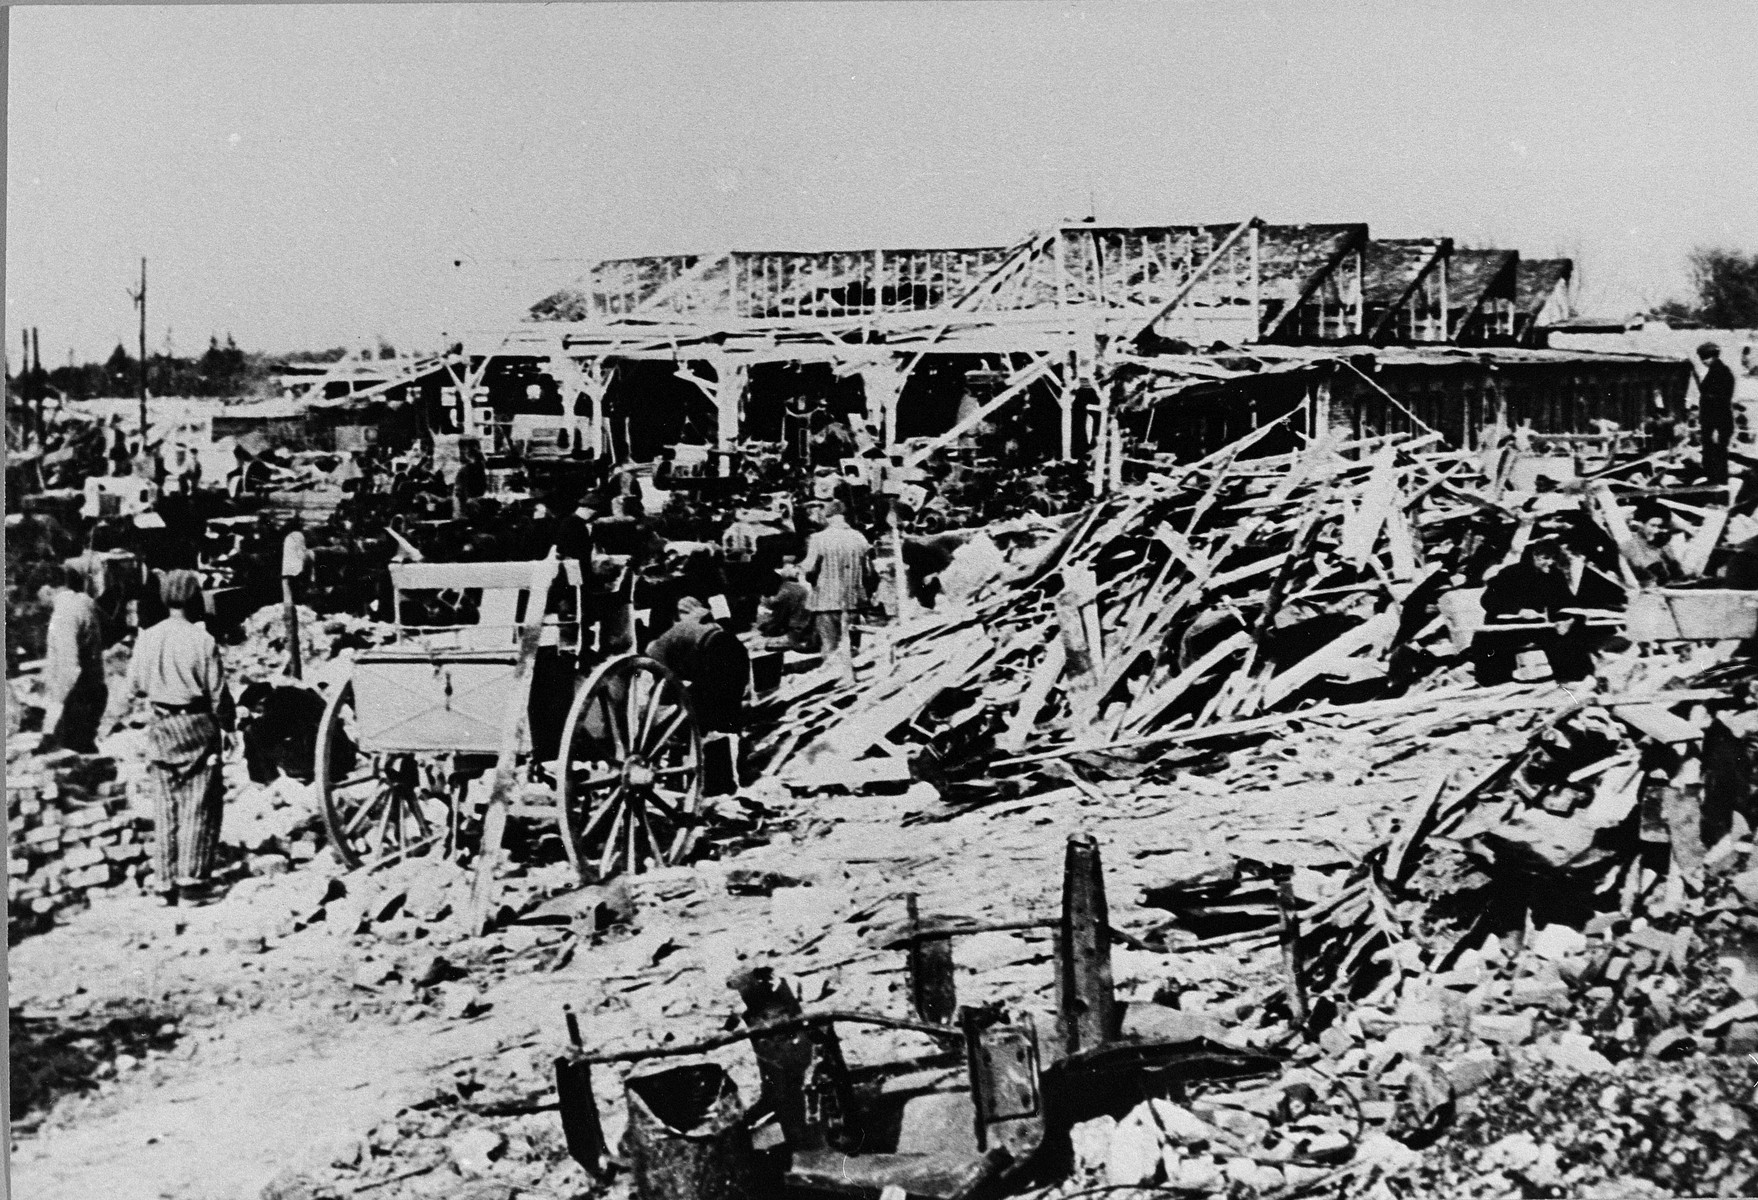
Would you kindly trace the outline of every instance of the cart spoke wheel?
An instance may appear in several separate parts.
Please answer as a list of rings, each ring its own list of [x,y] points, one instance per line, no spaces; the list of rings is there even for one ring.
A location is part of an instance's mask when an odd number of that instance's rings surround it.
[[[351,869],[390,858],[456,851],[451,812],[455,797],[438,762],[408,754],[368,754],[358,750],[352,684],[346,684],[331,697],[323,719],[316,748],[316,775],[325,822],[338,857]]]
[[[585,882],[595,882],[621,872],[635,873],[684,861],[696,840],[701,800],[701,734],[683,684],[656,661],[633,655],[611,659],[597,669],[580,688],[566,721],[557,770],[559,817],[566,854]]]

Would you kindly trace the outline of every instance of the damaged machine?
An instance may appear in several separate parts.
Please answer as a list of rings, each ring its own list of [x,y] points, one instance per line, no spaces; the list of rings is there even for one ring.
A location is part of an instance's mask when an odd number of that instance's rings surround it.
[[[629,1117],[622,1153],[643,1200],[739,1200],[770,1195],[945,1200],[1003,1195],[1032,1180],[1056,1177],[1070,1166],[1070,1127],[1101,1114],[1120,1116],[1148,1097],[1179,1097],[1189,1083],[1273,1074],[1283,1065],[1276,1055],[1236,1049],[1202,1037],[1156,1038],[1152,1021],[1115,998],[1110,964],[1113,941],[1098,846],[1088,834],[1069,837],[1060,919],[982,924],[924,921],[910,897],[907,926],[888,945],[904,952],[912,1017],[845,1011],[804,1012],[792,991],[765,967],[742,971],[728,981],[744,1000],[743,1028],[698,1042],[618,1052],[586,1053],[574,1014],[567,1015],[573,1050],[555,1060],[559,1106],[570,1154],[589,1171],[603,1178],[613,1165],[599,1120],[591,1071],[595,1065],[692,1058],[632,1074],[625,1083]],[[972,934],[1043,927],[1054,929],[1055,1013],[1008,1012],[999,1004],[959,1005],[954,939]],[[866,1066],[846,1062],[837,1035],[838,1024],[866,1024],[921,1033],[941,1048],[920,1058]],[[762,1095],[747,1111],[724,1068],[696,1056],[748,1041],[757,1060]]]

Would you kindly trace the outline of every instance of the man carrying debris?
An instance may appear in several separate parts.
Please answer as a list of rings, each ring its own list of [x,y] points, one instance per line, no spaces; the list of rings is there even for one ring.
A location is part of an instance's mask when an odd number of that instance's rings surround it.
[[[1699,383],[1699,420],[1703,450],[1703,470],[1708,482],[1715,484],[1725,484],[1728,478],[1727,467],[1728,450],[1734,430],[1733,398],[1735,383],[1731,370],[1721,361],[1719,346],[1713,342],[1704,342],[1696,352],[1706,367]]]
[[[1471,651],[1477,682],[1484,687],[1511,681],[1523,651],[1543,652],[1558,683],[1588,679],[1594,672],[1591,637],[1586,620],[1569,609],[1602,606],[1590,602],[1602,598],[1596,581],[1588,578],[1596,570],[1584,560],[1570,555],[1560,539],[1544,538],[1533,540],[1518,563],[1505,567],[1488,580],[1482,599],[1485,623],[1474,637]]]
[[[810,537],[801,574],[813,585],[808,607],[817,617],[820,644],[828,662],[835,666],[847,683],[854,684],[856,677],[852,654],[851,621],[867,599],[867,570],[871,546],[865,537],[848,525],[843,504],[833,501],[825,507],[824,528]]]
[[[738,732],[742,726],[743,700],[749,677],[749,659],[743,643],[714,620],[709,606],[696,595],[685,595],[678,601],[678,620],[648,646],[647,654],[678,676],[688,687],[696,714],[707,729],[724,732]]]
[[[95,741],[108,699],[104,677],[103,642],[98,607],[86,591],[86,576],[71,564],[61,568],[61,577],[40,590],[40,599],[51,606],[44,677],[46,707],[43,725],[44,749],[61,748],[84,754],[96,753]]]
[[[161,581],[161,597],[170,615],[139,635],[129,669],[129,682],[135,693],[146,695],[153,713],[147,729],[150,786],[154,799],[154,862],[159,892],[168,905],[182,898],[202,900],[213,865],[221,827],[223,736],[233,729],[234,713],[217,644],[201,621],[200,581],[193,571],[167,571]]]

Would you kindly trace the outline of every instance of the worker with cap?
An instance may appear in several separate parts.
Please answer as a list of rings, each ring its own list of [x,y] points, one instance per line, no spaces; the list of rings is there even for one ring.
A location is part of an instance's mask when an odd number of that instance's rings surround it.
[[[778,581],[776,592],[760,601],[756,626],[749,638],[750,644],[764,650],[788,650],[808,654],[817,653],[819,649],[815,615],[810,609],[811,588],[801,580],[797,558],[788,557],[775,571]]]
[[[44,750],[58,748],[86,754],[96,753],[95,741],[107,703],[103,656],[103,638],[98,608],[87,590],[86,576],[79,568],[70,564],[62,566],[56,579],[41,589],[39,598],[51,606],[43,680],[45,689]]]
[[[1735,383],[1731,370],[1721,361],[1719,346],[1713,342],[1706,342],[1698,347],[1697,354],[1706,367],[1699,382],[1699,420],[1703,449],[1703,471],[1709,483],[1722,484],[1727,482],[1728,449],[1734,429],[1733,400]]]
[[[201,622],[201,593],[195,572],[174,569],[161,578],[160,593],[169,615],[139,635],[128,671],[130,687],[148,699],[152,715],[147,729],[149,786],[154,801],[154,861],[158,891],[167,904],[204,899],[218,846],[223,804],[222,761],[235,716],[217,643]]]
[[[707,730],[736,733],[742,728],[744,698],[749,679],[749,656],[742,642],[714,619],[711,607],[699,596],[687,593],[677,601],[678,620],[650,644],[646,654],[680,678],[688,687],[693,708]]]

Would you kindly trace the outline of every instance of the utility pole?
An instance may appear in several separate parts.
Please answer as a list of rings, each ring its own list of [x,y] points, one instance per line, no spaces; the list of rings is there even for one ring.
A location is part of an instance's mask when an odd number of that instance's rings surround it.
[[[22,327],[23,353],[20,369],[16,377],[16,391],[22,415],[20,419],[28,425],[32,423],[32,411],[30,386],[30,354],[31,344],[29,327]],[[42,440],[41,429],[39,425],[32,429],[40,447]]]
[[[30,370],[35,397],[36,421],[40,444],[46,448],[46,430],[44,414],[44,394],[46,390],[46,382],[41,365],[40,348],[40,332],[34,325],[31,330],[32,356],[27,361],[27,368],[34,362],[34,369]]]
[[[141,453],[145,453],[147,445],[148,424],[147,407],[146,313],[147,284],[146,275],[146,258],[142,256],[140,284],[138,292],[133,291],[129,293],[139,310],[139,420]]]

